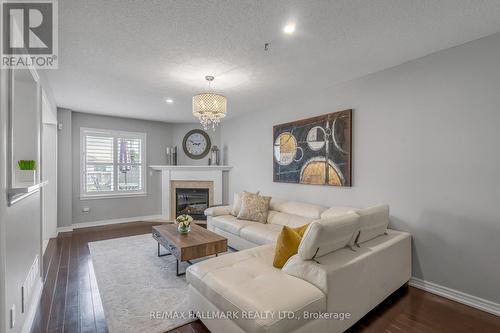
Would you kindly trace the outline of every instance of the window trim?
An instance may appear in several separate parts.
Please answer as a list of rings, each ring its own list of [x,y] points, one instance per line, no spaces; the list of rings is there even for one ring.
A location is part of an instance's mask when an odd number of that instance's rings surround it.
[[[142,197],[147,195],[147,175],[146,170],[147,160],[147,156],[146,152],[147,148],[147,133],[141,132],[135,132],[81,127],[80,132],[80,200],[115,198],[138,197]],[[86,167],[85,136],[87,135],[107,136],[113,138],[113,184],[118,188],[118,169],[120,164],[118,161],[118,155],[116,151],[117,147],[117,137],[128,138],[138,138],[142,140],[141,155],[141,164],[135,164],[141,166],[142,185],[142,190],[138,191],[118,191],[118,190],[93,193],[86,192]]]

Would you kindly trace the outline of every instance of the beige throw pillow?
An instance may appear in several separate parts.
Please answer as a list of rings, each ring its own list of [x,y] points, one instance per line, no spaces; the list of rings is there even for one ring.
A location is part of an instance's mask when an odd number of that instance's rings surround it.
[[[240,219],[248,220],[262,223],[266,223],[271,197],[259,196],[261,195],[245,192],[241,196],[241,207],[237,218]]]
[[[231,211],[231,215],[237,217],[240,211],[241,207],[241,198],[243,193],[250,193],[252,192],[243,191],[240,193],[234,193],[232,210]],[[258,191],[254,194],[259,194],[259,191]]]

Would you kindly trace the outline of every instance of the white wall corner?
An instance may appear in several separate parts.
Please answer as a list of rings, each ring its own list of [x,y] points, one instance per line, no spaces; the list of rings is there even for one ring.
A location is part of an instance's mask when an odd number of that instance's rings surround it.
[[[500,304],[474,296],[469,294],[446,287],[414,277],[412,277],[409,282],[409,285],[414,287],[437,295],[457,302],[492,314],[500,317]]]

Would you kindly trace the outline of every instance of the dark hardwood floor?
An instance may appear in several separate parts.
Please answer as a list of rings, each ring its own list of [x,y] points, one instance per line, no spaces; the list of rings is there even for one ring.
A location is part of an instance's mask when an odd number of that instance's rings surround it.
[[[129,236],[151,232],[151,227],[160,223],[137,222],[118,225],[80,229],[70,233],[60,234],[58,238],[50,241],[43,259],[44,270],[46,278],[41,299],[37,309],[35,320],[31,332],[35,333],[52,332],[107,332],[106,322],[87,243],[94,241]],[[437,332],[500,332],[500,318],[426,292],[410,287],[403,287],[367,315],[349,330],[348,333],[361,332],[367,333],[392,332]],[[173,333],[203,333],[208,331],[201,322],[197,321],[170,332]]]

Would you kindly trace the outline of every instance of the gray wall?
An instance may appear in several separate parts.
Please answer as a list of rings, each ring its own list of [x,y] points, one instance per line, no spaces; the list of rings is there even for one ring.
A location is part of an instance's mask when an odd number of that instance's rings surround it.
[[[222,142],[228,147],[229,164],[235,167],[230,173],[229,191],[258,190],[265,194],[331,206],[342,205],[365,207],[379,203],[390,203],[392,228],[410,231],[413,236],[413,275],[435,283],[500,303],[500,268],[498,264],[500,224],[500,213],[498,207],[500,200],[500,157],[498,153],[500,114],[500,33],[492,36],[441,52],[349,82],[331,87],[314,86],[314,82],[304,82],[302,91],[290,91],[291,98],[278,107],[267,110],[265,106],[258,106],[255,111],[241,117],[223,121]],[[353,188],[345,188],[273,183],[272,172],[272,125],[340,110],[353,108]]]
[[[176,123],[172,124],[173,132],[173,145],[177,145],[178,163],[180,165],[208,165],[208,160],[210,153],[203,158],[198,160],[189,158],[184,152],[182,146],[184,136],[192,129],[202,129],[201,125],[197,123]],[[214,132],[210,127],[206,132],[209,136],[211,141],[212,146],[217,145],[221,150],[220,143],[220,134],[221,130],[219,126]]]
[[[182,141],[185,134],[195,128],[202,128],[196,123],[171,124],[160,122],[97,115],[58,108],[58,121],[62,126],[58,136],[58,181],[58,227],[65,227],[77,223],[155,215],[161,214],[161,200],[160,173],[147,170],[147,196],[143,197],[80,200],[80,128],[85,127],[140,132],[145,132],[147,136],[147,165],[156,164],[166,164],[165,147],[170,146],[178,146],[178,165],[208,165],[208,156],[199,160],[190,159],[184,153],[182,147]],[[207,130],[213,145],[220,145],[220,128],[215,131]],[[83,213],[82,208],[90,208],[90,213]]]
[[[146,171],[147,183],[147,195],[138,197],[80,200],[80,128],[84,127],[139,132],[144,132],[147,136],[147,143],[146,154],[147,164],[166,164],[165,147],[172,144],[172,133],[171,125],[166,123],[96,115],[86,113],[72,112],[68,110],[58,109],[59,117],[63,113],[70,113],[71,131],[64,133],[65,125],[59,133],[59,145],[66,141],[71,142],[70,154],[71,158],[71,180],[72,216],[70,220],[59,220],[59,226],[68,226],[75,223],[90,222],[112,219],[157,215],[161,215],[161,200],[160,173]],[[68,184],[61,181],[59,188],[60,194],[68,192]],[[66,206],[58,210],[60,215],[67,216]],[[68,151],[64,150],[65,156],[58,155],[62,159],[67,159]],[[84,207],[90,208],[90,213],[82,213]],[[60,172],[60,177],[65,177],[64,173]],[[68,115],[64,119],[68,120]]]

